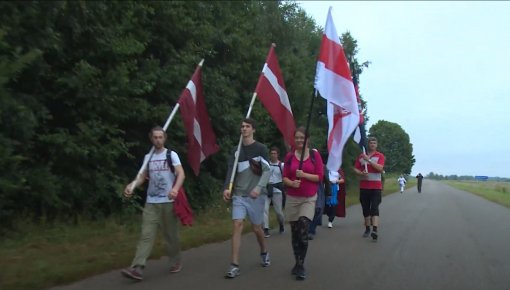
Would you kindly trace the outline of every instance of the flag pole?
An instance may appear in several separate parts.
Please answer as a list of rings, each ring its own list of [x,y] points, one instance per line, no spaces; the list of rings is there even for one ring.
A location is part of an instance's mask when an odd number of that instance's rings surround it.
[[[148,154],[150,156],[149,157],[146,161],[144,158],[144,161],[137,174],[137,175],[131,184],[130,188],[132,192],[136,186],[136,182],[140,177],[146,169],[149,161],[152,157],[154,153],[156,147],[152,146]],[[180,106],[181,105],[177,102],[166,121],[162,129],[166,132],[166,131],[178,110]],[[203,58],[198,65],[198,67],[202,67],[204,62]]]
[[[360,101],[359,91],[358,80],[358,75],[355,74],[355,68],[353,59],[353,55],[350,55],[349,60],[349,65],[353,82],[356,92],[356,96],[358,100],[359,103]],[[366,144],[362,141],[366,140],[366,136],[363,136],[364,135],[366,134],[364,126],[364,124],[359,124],[358,126],[360,130],[360,133],[362,136],[360,139],[360,141],[363,153],[364,154],[366,155]],[[365,172],[368,172],[368,167],[366,161],[364,167],[365,168]],[[360,116],[361,114],[361,107],[360,109]]]
[[[241,133],[239,140],[237,148],[235,152],[235,155],[234,162],[229,183],[228,189],[231,193],[232,192],[233,184],[235,178],[237,167],[238,159],[239,161],[240,150],[242,143],[242,135]],[[254,92],[246,115],[246,119],[250,117],[251,113],[257,94],[258,93]],[[271,45],[272,47],[276,47],[276,43],[272,43]],[[265,64],[265,62],[262,70],[263,71]],[[260,81],[260,76],[259,79]]]
[[[314,101],[317,96],[317,90],[314,90],[314,94],[312,94],[312,96],[309,110],[308,114],[307,121],[305,129],[305,137],[303,147],[301,152],[301,156],[299,166],[299,170],[303,169],[302,168],[303,163],[304,159],[304,151],[308,140],[310,123],[311,123],[311,119]]]

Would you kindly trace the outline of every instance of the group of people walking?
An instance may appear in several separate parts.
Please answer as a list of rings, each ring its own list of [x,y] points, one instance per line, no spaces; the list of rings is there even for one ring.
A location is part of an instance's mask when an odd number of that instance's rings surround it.
[[[245,218],[249,219],[259,246],[261,267],[271,266],[271,260],[265,237],[269,237],[269,207],[272,202],[278,220],[280,233],[285,232],[285,222],[290,223],[291,241],[295,264],[289,269],[297,281],[306,279],[305,262],[308,250],[309,240],[313,239],[315,228],[322,219],[322,212],[328,216],[328,227],[331,228],[334,216],[345,216],[345,208],[339,212],[336,204],[345,197],[344,172],[329,172],[325,168],[322,156],[317,150],[309,147],[310,139],[304,127],[297,128],[294,135],[294,148],[280,162],[278,148],[272,147],[268,153],[267,147],[254,139],[256,125],[254,120],[248,118],[243,120],[241,127],[242,142],[240,148],[234,148],[230,155],[223,193],[223,200],[231,205],[233,227],[231,242],[231,259],[224,277],[234,278],[241,274],[241,269],[239,264],[241,239]],[[143,270],[152,248],[158,226],[162,229],[167,245],[171,273],[176,273],[182,270],[176,217],[172,213],[172,206],[185,177],[179,158],[176,153],[165,148],[166,134],[161,127],[156,127],[151,130],[149,136],[155,148],[155,154],[145,156],[148,166],[144,174],[126,186],[124,193],[126,197],[132,196],[132,188],[141,184],[148,178],[147,201],[143,211],[142,231],[132,265],[121,272],[126,277],[137,280],[143,280]],[[374,241],[378,240],[379,206],[381,202],[382,176],[384,164],[384,155],[377,151],[377,140],[369,137],[367,154],[362,153],[355,161],[354,170],[361,178],[360,185],[360,197],[365,223],[364,237],[371,236]],[[235,173],[234,184],[230,184],[231,177]],[[323,204],[323,211],[319,208]]]

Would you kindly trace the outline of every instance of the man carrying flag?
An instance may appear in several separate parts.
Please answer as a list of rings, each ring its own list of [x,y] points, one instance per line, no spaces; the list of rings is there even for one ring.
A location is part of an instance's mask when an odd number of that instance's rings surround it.
[[[338,172],[341,166],[343,149],[348,139],[359,124],[359,112],[354,88],[349,67],[332,18],[331,12],[332,8],[330,7],[328,14],[324,33],[322,39],[319,58],[317,63],[315,84],[315,88],[327,102],[327,111],[329,127],[328,130],[328,148],[329,156],[327,162],[327,168],[330,173],[330,180],[334,181],[338,179]]]

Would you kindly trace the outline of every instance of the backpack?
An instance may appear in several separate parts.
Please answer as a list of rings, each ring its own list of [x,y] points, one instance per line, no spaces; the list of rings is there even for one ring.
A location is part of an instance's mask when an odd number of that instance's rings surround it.
[[[171,173],[175,175],[175,168],[172,163],[171,154],[172,150],[169,148],[168,147],[166,154],[166,158],[168,165],[168,166],[170,169]]]
[[[169,168],[171,172],[171,173],[175,175],[175,168],[172,163],[171,154],[172,151],[169,147],[166,152],[166,160]],[[147,166],[147,174],[149,178],[150,176],[150,172],[148,168],[148,163]],[[150,160],[149,161],[150,163]]]

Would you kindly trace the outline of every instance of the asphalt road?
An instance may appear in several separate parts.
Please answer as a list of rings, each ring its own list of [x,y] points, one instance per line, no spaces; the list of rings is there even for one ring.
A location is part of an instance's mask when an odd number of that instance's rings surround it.
[[[289,274],[293,264],[289,228],[282,236],[273,231],[273,235],[267,239],[272,259],[272,265],[266,269],[260,266],[258,247],[252,233],[243,237],[241,249],[241,275],[235,279],[229,280],[222,278],[229,264],[230,242],[211,244],[183,252],[184,270],[177,274],[169,274],[166,258],[149,261],[142,282],[133,282],[120,275],[120,269],[84,280],[71,285],[53,288],[61,290],[93,289],[128,290],[144,289],[199,290],[230,289],[255,290],[270,289],[304,289],[308,290],[329,289],[389,289],[394,290],[407,289],[502,289],[510,289],[510,209],[485,200],[469,193],[454,189],[438,182],[424,180],[422,193],[418,194],[415,187],[406,190],[403,194],[397,193],[384,197],[381,206],[380,238],[377,244],[361,237],[363,230],[360,205],[348,207],[346,219],[336,219],[332,230],[325,227],[318,228],[316,239],[310,242],[306,266],[308,276],[306,281],[297,281]]]

